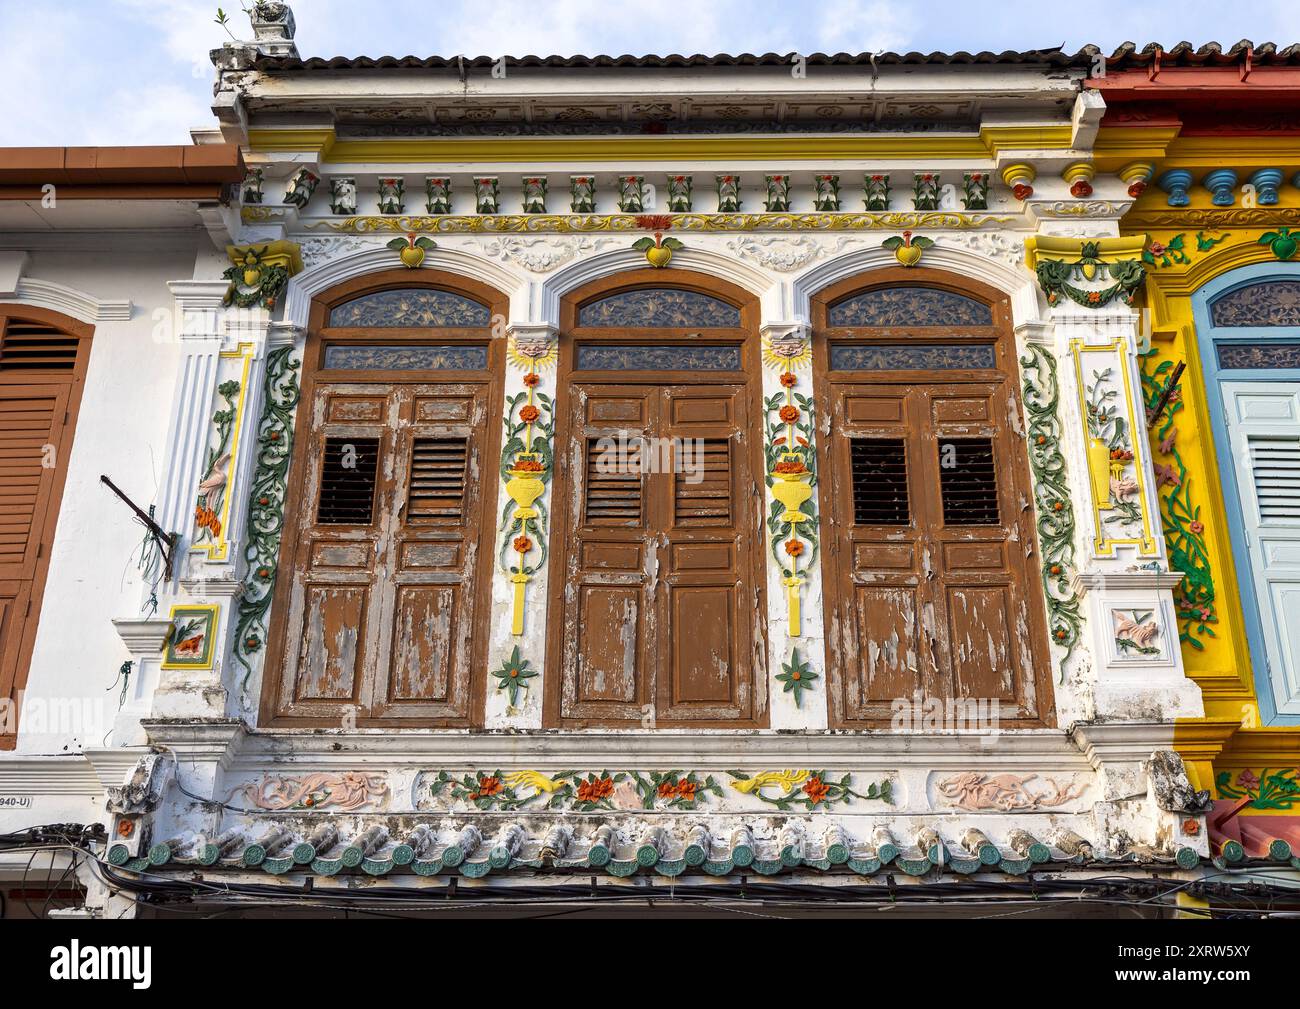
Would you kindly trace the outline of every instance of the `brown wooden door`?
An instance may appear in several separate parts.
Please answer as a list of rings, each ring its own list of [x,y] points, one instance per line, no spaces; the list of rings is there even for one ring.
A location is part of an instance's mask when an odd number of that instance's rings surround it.
[[[1002,718],[1039,719],[1036,673],[1046,643],[1025,587],[1032,585],[1032,532],[1022,520],[1023,483],[1015,444],[997,417],[1000,392],[996,384],[839,385],[832,404],[833,470],[848,477],[832,480],[841,582],[835,586],[830,655],[839,659],[846,720],[888,721],[891,702],[920,690],[928,697],[998,699]]]
[[[474,627],[484,621],[484,585],[490,563],[490,539],[482,538],[483,521],[496,470],[489,456],[491,386],[487,383],[391,384],[317,382],[311,403],[309,445],[295,531],[297,550],[289,599],[277,714],[290,718],[335,719],[348,707],[356,708],[359,724],[410,720],[418,724],[470,721],[476,645],[484,644]]]
[[[748,388],[743,384],[720,382],[663,387],[636,384],[574,383],[569,386],[567,435],[559,486],[568,488],[557,511],[557,575],[563,574],[552,632],[560,650],[559,714],[565,721],[654,725],[753,722],[762,710],[755,683],[762,670],[760,503],[748,434]]]
[[[1026,449],[1022,436],[1009,305],[1004,297],[975,284],[963,289],[941,274],[902,270],[862,291],[851,280],[821,295],[815,305],[817,394],[829,410],[830,424],[818,439],[823,501],[824,589],[833,726],[889,725],[895,700],[911,705],[918,690],[924,698],[998,701],[999,722],[1007,727],[1049,726],[1054,721],[1046,621],[1043,611]]]
[[[89,346],[91,328],[42,310],[0,306],[0,698],[14,698],[25,684],[36,633],[42,595],[70,453]],[[0,749],[11,748],[15,737],[0,735]]]

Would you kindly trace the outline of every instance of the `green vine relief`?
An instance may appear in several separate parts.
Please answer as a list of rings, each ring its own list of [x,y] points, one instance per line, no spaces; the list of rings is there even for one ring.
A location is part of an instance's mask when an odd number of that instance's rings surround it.
[[[1217,623],[1216,592],[1207,548],[1201,505],[1193,501],[1192,482],[1177,446],[1176,414],[1184,408],[1180,388],[1174,388],[1165,409],[1150,436],[1154,451],[1171,462],[1155,464],[1161,519],[1171,567],[1185,575],[1175,591],[1175,603],[1180,629],[1180,640],[1199,650],[1205,649],[1198,636],[1216,637],[1212,624]],[[1170,359],[1158,361],[1159,351],[1153,348],[1140,357],[1143,398],[1148,414],[1155,410],[1169,385],[1176,362]]]
[[[1059,392],[1056,361],[1043,347],[1029,344],[1021,361],[1024,378],[1023,394],[1028,424],[1029,459],[1034,473],[1037,508],[1037,527],[1042,564],[1042,574],[1052,642],[1065,650],[1060,662],[1062,679],[1066,663],[1080,639],[1083,620],[1079,599],[1070,583],[1075,551],[1075,519],[1068,483],[1065,459],[1061,450],[1061,426],[1058,414]]]
[[[258,429],[258,455],[250,496],[247,544],[245,548],[246,573],[236,627],[236,659],[245,669],[244,684],[252,671],[252,659],[265,645],[267,616],[273,596],[283,527],[287,479],[292,450],[294,416],[301,394],[299,379],[300,361],[293,358],[293,347],[281,347],[268,354],[264,406]]]

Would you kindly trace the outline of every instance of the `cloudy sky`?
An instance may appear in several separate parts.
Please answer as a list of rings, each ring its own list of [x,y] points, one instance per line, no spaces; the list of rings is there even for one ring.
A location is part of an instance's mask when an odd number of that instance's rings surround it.
[[[293,0],[303,55],[475,55],[673,53],[1027,49],[1064,45],[1071,51],[1090,41],[1109,49],[1124,41],[1174,43],[1179,41],[1232,43],[1242,38],[1286,44],[1300,40],[1299,0],[1088,0],[1084,3],[983,3],[972,0],[712,0],[688,3],[638,0],[380,0]],[[210,126],[211,66],[207,52],[230,38],[214,21],[218,3],[205,0],[0,0],[0,146],[159,144],[188,142],[188,128]],[[249,35],[238,0],[222,0],[237,36]]]

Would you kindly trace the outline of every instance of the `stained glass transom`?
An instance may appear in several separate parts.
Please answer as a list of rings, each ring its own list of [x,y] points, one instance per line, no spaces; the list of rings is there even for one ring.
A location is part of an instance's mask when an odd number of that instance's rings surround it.
[[[828,325],[835,327],[937,327],[992,326],[993,320],[991,307],[970,297],[941,289],[924,287],[876,288],[854,295],[831,306],[828,311]]]
[[[582,343],[578,345],[576,366],[579,370],[686,371],[739,371],[742,367],[741,349],[739,345],[712,345],[702,346]]]
[[[861,371],[992,369],[996,367],[995,348],[990,344],[948,345],[898,344],[894,345],[843,344],[832,344],[830,351],[830,366],[832,370]]]
[[[335,370],[409,371],[414,370],[485,370],[488,366],[488,348],[483,345],[405,345],[389,346],[367,345],[361,346],[333,345],[326,348],[324,368]]]
[[[426,288],[393,290],[371,293],[336,307],[331,311],[329,325],[336,327],[363,328],[394,327],[487,327],[490,323],[490,311],[488,307],[457,293]]]
[[[1218,363],[1220,368],[1227,369],[1300,369],[1300,342],[1293,343],[1241,344],[1224,343],[1217,346]]]
[[[1211,318],[1216,327],[1300,327],[1300,280],[1270,280],[1243,286],[1220,297],[1211,304]]]
[[[731,304],[699,292],[676,289],[640,289],[619,292],[582,306],[578,314],[578,325],[588,327],[731,328],[740,327],[740,310]]]

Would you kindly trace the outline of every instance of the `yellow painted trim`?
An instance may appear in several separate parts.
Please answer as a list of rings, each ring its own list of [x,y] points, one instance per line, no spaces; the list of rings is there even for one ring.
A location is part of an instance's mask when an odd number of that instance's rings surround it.
[[[1145,236],[1124,236],[1105,238],[1079,238],[1033,235],[1025,239],[1026,255],[1025,266],[1032,271],[1040,261],[1074,262],[1082,258],[1082,247],[1086,242],[1096,246],[1098,260],[1109,263],[1140,258],[1142,250],[1146,242]]]
[[[1129,368],[1125,360],[1126,346],[1124,339],[1117,339],[1109,344],[1087,345],[1083,340],[1075,339],[1069,343],[1075,366],[1075,378],[1081,418],[1087,418],[1087,406],[1082,355],[1090,353],[1104,353],[1115,355],[1122,380],[1130,438],[1134,454],[1134,468],[1141,508],[1143,537],[1139,538],[1112,538],[1108,536],[1102,519],[1103,502],[1098,501],[1092,479],[1088,480],[1089,492],[1092,498],[1095,533],[1095,552],[1100,557],[1113,557],[1116,546],[1125,545],[1137,546],[1141,557],[1155,556],[1158,552],[1152,529],[1151,517],[1148,506],[1144,472],[1148,447],[1145,436],[1145,421],[1139,428]],[[1076,241],[1071,239],[1055,241]]]
[[[1170,144],[1176,139],[1180,128],[1176,126],[1147,126],[1143,127],[1100,127],[1093,148],[1093,157],[1099,171],[1106,172],[1117,171],[1131,161],[1158,162],[1165,158]]]
[[[335,130],[331,127],[314,129],[250,129],[248,133],[250,150],[257,152],[313,152],[318,154],[322,160],[329,160],[329,154],[336,141]]]
[[[894,135],[846,136],[789,135],[767,136],[689,136],[481,138],[338,140],[333,129],[250,129],[248,142],[253,152],[310,152],[325,163],[502,163],[646,161],[681,162],[701,160],[755,161],[776,159],[806,161],[843,159],[914,160],[919,158],[983,162],[1004,150],[1069,149],[1073,131],[1069,124],[982,127],[977,136]]]
[[[1050,125],[1015,126],[981,126],[980,137],[988,149],[989,153],[994,155],[1005,150],[1051,149],[1055,150],[1068,149],[1072,146],[1073,130],[1070,124],[1054,124]]]
[[[1204,539],[1215,586],[1217,622],[1213,625],[1214,635],[1197,638],[1204,648],[1182,647],[1185,673],[1201,687],[1207,717],[1232,720],[1249,728],[1260,723],[1238,580],[1226,516],[1219,456],[1214,442],[1191,298],[1207,282],[1244,266],[1275,261],[1268,248],[1255,243],[1262,228],[1252,227],[1214,229],[1185,224],[1150,230],[1149,236],[1165,243],[1176,234],[1183,233],[1192,247],[1190,265],[1148,269],[1145,291],[1154,330],[1172,332],[1173,340],[1153,342],[1161,360],[1184,360],[1188,367],[1181,381],[1184,412],[1179,416],[1177,443],[1204,529]],[[1216,237],[1227,232],[1226,241],[1203,253],[1194,252],[1194,236],[1199,229]],[[1140,226],[1131,215],[1123,221],[1123,231],[1131,232]],[[1230,214],[1261,213],[1236,207]],[[1155,443],[1151,443],[1153,457],[1159,457]]]

